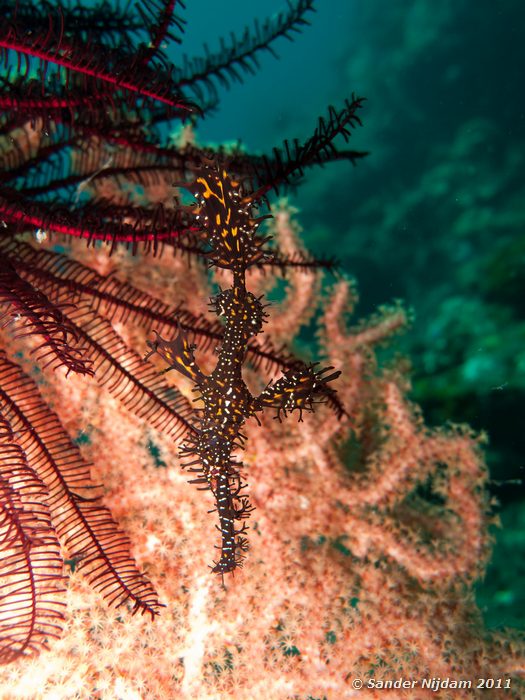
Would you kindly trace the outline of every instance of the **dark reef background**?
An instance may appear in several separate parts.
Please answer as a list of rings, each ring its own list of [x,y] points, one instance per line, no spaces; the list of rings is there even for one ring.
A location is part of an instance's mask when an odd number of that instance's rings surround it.
[[[304,185],[290,198],[300,208],[306,246],[316,254],[337,254],[344,271],[357,278],[361,299],[358,316],[369,314],[380,304],[399,298],[414,310],[414,326],[398,341],[397,349],[409,357],[413,368],[413,399],[421,404],[428,424],[465,423],[490,435],[486,453],[492,477],[491,488],[505,529],[495,532],[497,542],[492,564],[477,594],[488,625],[525,627],[525,452],[525,35],[525,5],[519,0],[319,0],[310,26],[293,44],[283,40],[276,45],[280,60],[262,55],[260,72],[222,96],[221,108],[198,127],[200,142],[242,142],[251,151],[268,151],[286,137],[305,137],[328,104],[340,105],[352,92],[369,98],[361,114],[365,127],[354,134],[351,146],[371,152],[356,168],[344,163],[310,173]],[[216,51],[216,36],[240,33],[245,25],[279,10],[285,0],[186,0],[187,29],[182,47],[169,47],[167,53],[176,64],[183,52],[198,54],[205,41]]]

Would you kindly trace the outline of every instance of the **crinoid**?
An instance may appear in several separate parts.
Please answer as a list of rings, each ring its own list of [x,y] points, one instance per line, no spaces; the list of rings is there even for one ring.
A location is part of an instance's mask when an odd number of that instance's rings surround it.
[[[196,123],[218,103],[218,88],[256,69],[259,52],[272,50],[273,42],[301,30],[314,6],[312,0],[289,1],[287,10],[229,42],[221,41],[221,51],[172,65],[159,50],[164,41],[177,41],[184,27],[182,3],[161,0],[124,6],[43,3],[0,2],[0,60],[2,67],[0,103],[0,301],[3,307],[3,348],[0,358],[1,462],[2,514],[0,524],[0,660],[6,662],[42,647],[61,628],[63,584],[60,544],[71,566],[79,569],[109,603],[156,615],[160,606],[155,589],[131,557],[128,539],[101,501],[102,491],[91,481],[90,468],[43,388],[50,369],[99,385],[148,426],[184,443],[186,452],[199,456],[198,479],[214,492],[222,536],[221,557],[213,569],[223,574],[238,566],[247,544],[243,534],[251,507],[242,491],[240,472],[230,457],[243,420],[268,405],[283,413],[311,408],[315,400],[327,400],[340,416],[344,410],[327,383],[335,378],[256,338],[264,316],[260,300],[247,291],[241,278],[248,267],[309,271],[332,265],[296,252],[289,256],[275,247],[266,252],[252,210],[272,191],[296,181],[311,166],[341,159],[356,160],[365,154],[336,147],[337,138],[347,141],[363,101],[354,97],[319,120],[310,140],[283,144],[268,156],[251,156],[237,150],[201,148],[188,141],[176,146],[163,143],[159,127],[175,119]],[[107,252],[126,259],[123,247],[155,264],[171,251],[231,271],[234,285],[213,297],[213,309],[226,317],[225,325],[170,299],[166,301],[109,271]],[[151,346],[196,383],[204,403],[204,418],[196,412],[186,395],[143,360],[128,325],[165,334]],[[263,362],[284,374],[249,403],[237,372],[233,384],[226,383],[227,372],[238,371],[244,357],[257,370]],[[219,375],[211,380],[193,365],[192,344],[203,350],[219,344]],[[218,418],[230,403],[235,419],[224,424],[230,443],[222,447]],[[197,206],[184,205],[173,184],[197,194]],[[95,248],[94,255],[83,260],[78,238]],[[208,466],[217,451],[222,464]],[[216,206],[226,189],[229,199]]]

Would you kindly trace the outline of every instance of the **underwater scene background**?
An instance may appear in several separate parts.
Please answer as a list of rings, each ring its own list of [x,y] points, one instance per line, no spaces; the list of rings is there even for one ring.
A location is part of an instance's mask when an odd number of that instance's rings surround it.
[[[415,312],[412,327],[395,345],[413,365],[413,393],[429,424],[466,423],[488,434],[487,457],[492,477],[491,490],[498,502],[503,528],[497,530],[493,562],[477,594],[488,626],[525,626],[525,513],[523,480],[525,465],[525,319],[524,315],[525,209],[525,101],[523,89],[525,8],[519,1],[423,0],[393,2],[328,0],[318,3],[309,28],[292,44],[282,40],[278,45],[279,62],[268,55],[261,58],[261,70],[242,85],[233,85],[217,112],[199,125],[199,139],[218,143],[241,140],[249,150],[265,152],[285,137],[307,135],[325,105],[353,92],[367,98],[362,115],[365,128],[354,133],[351,146],[371,153],[354,168],[345,162],[311,174],[290,200],[300,208],[305,245],[315,254],[336,254],[344,271],[356,278],[361,299],[357,315],[368,314],[380,304],[399,297]],[[187,3],[187,26],[181,50],[190,52],[216,35],[240,30],[248,23],[281,7],[279,0],[260,2],[193,0]]]
[[[506,676],[513,697],[521,697],[523,665],[525,542],[524,454],[525,324],[523,301],[525,247],[523,45],[524,10],[521,3],[465,0],[318,0],[295,0],[294,43],[279,39],[244,60],[228,55],[228,36],[238,50],[258,22],[286,8],[286,0],[185,0],[182,44],[167,41],[161,11],[172,12],[171,0],[98,0],[75,25],[76,1],[28,3],[6,1],[0,45],[4,128],[0,158],[3,177],[0,298],[14,310],[2,326],[0,395],[12,388],[14,413],[2,435],[29,464],[29,449],[15,442],[57,429],[63,437],[55,471],[65,477],[62,502],[48,472],[34,501],[44,514],[52,500],[53,572],[49,578],[50,610],[32,589],[43,537],[32,519],[15,543],[27,566],[27,614],[18,626],[21,643],[11,644],[11,618],[0,610],[1,694],[9,681],[20,697],[34,697],[34,678],[40,679],[39,697],[212,697],[217,688],[248,699],[271,687],[275,697],[312,698],[333,689],[339,698],[359,674],[381,680],[401,671]],[[229,582],[211,580],[205,561],[214,511],[183,482],[187,445],[177,455],[178,425],[196,412],[190,407],[193,348],[202,367],[211,366],[226,337],[222,326],[207,327],[208,300],[224,282],[221,270],[206,269],[213,221],[252,236],[258,222],[230,223],[244,209],[225,206],[225,182],[241,197],[230,172],[255,190],[254,203],[269,197],[274,218],[261,226],[282,248],[252,282],[272,303],[265,332],[270,344],[255,348],[250,369],[254,386],[264,378],[264,353],[282,369],[298,367],[279,356],[283,344],[306,361],[324,360],[340,374],[335,417],[326,405],[290,428],[270,418],[249,436],[246,459],[255,507],[241,493],[241,469],[223,458],[222,489],[208,481],[223,523],[245,520],[255,510],[250,565]],[[74,377],[53,372],[34,355],[38,335],[50,347],[61,334]],[[241,566],[247,546],[244,523],[236,530],[221,529],[228,573]],[[191,96],[220,97],[220,103],[188,117],[183,126],[165,115],[188,116],[186,97],[173,94],[178,80]],[[65,308],[53,334],[27,322],[27,341],[14,333],[26,320],[27,294],[38,321]],[[119,556],[140,590],[132,595],[112,558],[113,513],[123,529],[116,534]],[[161,615],[154,625],[105,605],[121,587],[126,607]],[[166,384],[150,356],[157,352],[188,370]],[[212,196],[227,209],[204,216],[184,189],[205,185],[201,207]],[[96,520],[89,546],[68,545],[78,523],[89,523]],[[8,582],[0,581],[17,598],[20,567],[4,556]],[[344,161],[330,143],[350,131],[353,156]],[[483,574],[490,550],[489,527],[495,544],[491,564],[475,591],[488,633],[472,599],[472,583]],[[16,659],[47,644],[47,636],[60,638],[46,658]],[[189,254],[153,256],[168,231],[172,247]],[[89,366],[115,338],[104,372]],[[151,342],[155,314],[171,333]],[[105,495],[92,497],[88,458]],[[35,417],[25,408],[23,389],[43,410]],[[62,631],[62,593],[69,595],[66,631]],[[128,537],[147,576],[133,568]],[[79,327],[87,344],[84,352],[69,329]],[[184,56],[208,56],[212,63],[184,63]],[[490,468],[489,497],[479,444]],[[79,517],[60,521],[65,502]],[[323,143],[326,113],[333,135]],[[212,434],[202,464],[216,449]],[[304,257],[298,237],[318,260]],[[65,563],[69,590],[59,588]],[[168,60],[189,70],[170,73]],[[272,152],[286,138],[294,146]]]

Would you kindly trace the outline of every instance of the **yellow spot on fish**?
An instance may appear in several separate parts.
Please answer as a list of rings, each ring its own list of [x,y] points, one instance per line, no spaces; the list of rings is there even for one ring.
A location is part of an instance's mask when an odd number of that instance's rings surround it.
[[[204,198],[208,199],[213,196],[225,207],[225,200],[224,196],[223,183],[219,181],[217,184],[220,189],[220,195],[212,191],[208,182],[204,177],[197,178],[197,182],[203,185],[205,189],[203,193]]]

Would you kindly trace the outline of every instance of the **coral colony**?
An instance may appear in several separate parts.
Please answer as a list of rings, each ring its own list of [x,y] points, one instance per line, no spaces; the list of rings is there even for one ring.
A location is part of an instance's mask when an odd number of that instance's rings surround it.
[[[249,155],[239,149],[201,147],[194,126],[218,104],[218,88],[256,70],[259,54],[304,28],[313,10],[313,0],[289,1],[285,11],[221,44],[221,51],[170,64],[160,47],[181,40],[183,3],[158,0],[118,5],[1,2],[0,183],[0,299],[3,311],[0,359],[0,636],[1,686],[6,698],[304,698],[381,697],[387,687],[402,697],[434,697],[437,689],[464,698],[477,687],[504,697],[520,697],[524,646],[516,636],[484,633],[472,596],[472,582],[481,574],[488,557],[490,512],[478,439],[464,426],[430,431],[405,396],[409,384],[401,360],[379,369],[374,351],[407,325],[407,312],[397,303],[348,330],[344,319],[357,303],[354,285],[340,277],[331,290],[321,288],[322,270],[334,268],[331,260],[314,260],[301,247],[294,209],[284,200],[269,208],[267,197],[297,183],[310,167],[341,159],[355,161],[365,154],[339,147],[358,123],[362,100],[353,97],[321,119],[306,142],[285,142],[270,155]],[[318,311],[322,364],[301,360],[289,350],[300,329]],[[286,282],[284,299],[269,306],[264,298],[282,275]],[[162,131],[176,119],[184,124],[168,142]],[[197,489],[186,486],[189,471]]]

